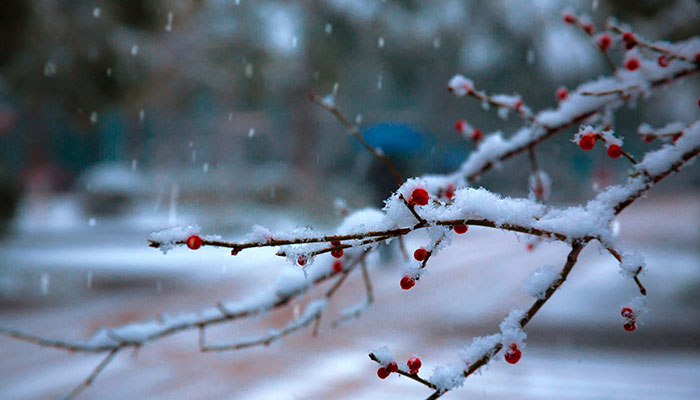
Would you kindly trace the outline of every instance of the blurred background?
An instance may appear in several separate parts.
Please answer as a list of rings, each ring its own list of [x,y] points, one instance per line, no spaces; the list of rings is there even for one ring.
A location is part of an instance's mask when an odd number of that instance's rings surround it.
[[[407,176],[454,171],[474,147],[453,130],[458,118],[486,132],[502,130],[507,136],[521,125],[516,117],[504,121],[472,99],[457,99],[445,90],[449,77],[461,72],[489,93],[519,93],[533,110],[556,106],[555,91],[609,73],[602,58],[588,37],[560,20],[564,7],[588,14],[599,29],[613,15],[647,39],[680,40],[700,34],[700,7],[695,0],[478,1],[358,0],[288,1],[257,0],[119,1],[3,0],[0,8],[0,324],[61,337],[87,337],[98,328],[180,310],[196,310],[220,299],[239,298],[272,278],[282,263],[264,252],[232,259],[211,248],[194,254],[179,250],[166,257],[145,245],[149,231],[196,222],[204,231],[235,238],[258,223],[277,230],[304,225],[330,229],[339,222],[336,205],[379,207],[394,188],[379,164],[344,131],[333,117],[308,99],[308,94],[328,95],[337,84],[337,106],[358,125],[367,139],[384,150]],[[198,354],[189,336],[136,359],[126,359],[85,394],[85,398],[158,397],[308,398],[415,395],[415,387],[405,382],[378,385],[365,355],[377,337],[397,342],[397,351],[423,345],[439,364],[473,334],[488,334],[519,297],[510,295],[534,266],[559,263],[563,249],[544,244],[528,255],[521,274],[507,271],[524,251],[524,244],[511,236],[474,230],[474,241],[456,243],[451,258],[491,248],[500,255],[482,254],[471,268],[444,257],[445,275],[431,277],[443,297],[434,298],[428,284],[410,300],[395,291],[396,272],[390,264],[376,272],[389,295],[363,319],[342,331],[328,330],[315,341],[305,337],[243,355],[214,357]],[[678,397],[696,395],[700,376],[700,169],[694,166],[671,178],[622,217],[621,232],[665,273],[657,273],[657,313],[646,332],[623,336],[614,314],[635,291],[616,274],[614,263],[592,250],[584,263],[591,280],[577,286],[544,316],[528,377],[500,371],[468,390],[488,398],[564,396],[573,384],[572,398]],[[0,338],[0,387],[8,398],[53,398],[77,384],[97,361],[85,356],[67,355]],[[539,164],[553,179],[551,204],[577,204],[593,197],[598,189],[623,180],[626,170],[598,149],[582,154],[565,133],[540,147]],[[700,115],[696,104],[700,81],[692,76],[617,112],[617,128],[630,152],[638,156],[660,143],[645,143],[635,135],[640,123],[694,122]],[[608,395],[571,382],[552,392],[503,392],[503,380],[523,379],[528,388],[563,367],[584,374],[570,379],[608,381],[617,369],[634,372]],[[477,183],[508,196],[527,196],[527,157],[517,157]],[[324,373],[298,392],[283,390],[298,381],[279,360],[292,360],[302,352],[312,375],[323,361],[346,369],[345,375]],[[470,306],[442,307],[428,322],[410,322],[415,299],[437,305],[458,297]],[[451,283],[467,274],[495,291],[493,295],[475,298]],[[649,366],[637,350],[653,350],[654,362],[676,371],[677,381],[659,382],[660,367]],[[200,362],[202,368],[187,388],[172,383]],[[672,388],[676,392],[653,392],[641,382]],[[590,308],[568,316],[566,309],[594,303]],[[263,390],[270,382],[284,382],[274,394]],[[388,314],[394,316],[388,327],[377,328]],[[276,367],[250,366],[261,358]],[[219,376],[224,364],[236,376]],[[396,303],[407,304],[407,310],[395,312]],[[135,382],[123,393],[124,379]],[[419,247],[421,236],[409,242]]]

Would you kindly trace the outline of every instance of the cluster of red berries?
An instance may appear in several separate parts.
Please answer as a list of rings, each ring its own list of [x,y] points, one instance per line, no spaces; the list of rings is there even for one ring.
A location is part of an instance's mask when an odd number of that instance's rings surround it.
[[[398,365],[395,361],[391,361],[385,366],[380,367],[377,371],[377,374],[380,379],[385,379],[393,372],[398,372]],[[408,369],[410,374],[417,374],[422,364],[421,360],[417,357],[413,356],[408,359],[407,364]]]
[[[187,238],[186,243],[187,247],[193,250],[197,250],[198,249],[202,246],[203,242],[202,238],[200,236],[196,235],[192,235]]]
[[[627,321],[623,324],[623,328],[627,331],[630,332],[635,330],[636,328],[636,317],[633,310],[629,307],[624,307],[621,311],[621,315]]]
[[[596,141],[598,139],[598,135],[594,133],[589,133],[582,136],[579,140],[579,144],[580,148],[587,151],[593,149]],[[622,154],[622,150],[620,145],[616,144],[609,144],[607,152],[608,156],[614,159],[619,158]]]
[[[511,364],[515,364],[521,359],[522,353],[520,349],[518,348],[517,344],[513,343],[508,348],[504,354],[504,357],[507,362]]]

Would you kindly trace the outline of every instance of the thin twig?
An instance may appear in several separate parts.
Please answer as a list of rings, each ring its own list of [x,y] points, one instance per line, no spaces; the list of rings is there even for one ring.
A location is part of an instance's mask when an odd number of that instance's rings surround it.
[[[370,145],[361,135],[358,128],[347,119],[335,106],[323,101],[323,99],[313,93],[309,95],[310,100],[332,113],[348,132],[360,142],[365,148],[382,162],[394,179],[397,186],[400,186],[404,180],[401,175],[384,153]]]
[[[420,377],[416,374],[412,374],[401,369],[398,369],[397,373],[411,379],[424,385],[432,389],[438,388],[431,382]],[[373,353],[369,353],[369,358],[377,363],[381,362],[377,358]]]
[[[639,289],[641,294],[645,296],[648,294],[646,289],[638,277],[642,270],[642,266],[639,266],[633,277],[634,282],[636,283]],[[622,263],[622,256],[617,250],[601,241],[601,243],[612,256],[620,263]]]
[[[650,42],[642,40],[635,36],[635,44],[643,48],[646,48],[669,56],[672,58],[678,59],[694,64],[697,62],[666,48],[661,47]],[[610,28],[618,34],[623,34],[627,32],[614,24],[610,24]]]
[[[84,380],[67,395],[64,399],[67,400],[71,400],[75,398],[93,382],[106,366],[110,363],[120,350],[119,348],[115,348],[110,351],[107,355],[93,370],[88,377]]]

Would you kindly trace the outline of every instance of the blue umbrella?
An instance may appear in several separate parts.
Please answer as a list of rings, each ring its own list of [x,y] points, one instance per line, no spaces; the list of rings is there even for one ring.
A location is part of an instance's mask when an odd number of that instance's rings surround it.
[[[420,132],[416,128],[409,124],[395,123],[377,123],[365,127],[361,130],[361,134],[367,142],[375,148],[379,148],[386,154],[392,156],[399,156],[414,155],[418,153],[423,152],[429,147],[432,142],[427,134]]]

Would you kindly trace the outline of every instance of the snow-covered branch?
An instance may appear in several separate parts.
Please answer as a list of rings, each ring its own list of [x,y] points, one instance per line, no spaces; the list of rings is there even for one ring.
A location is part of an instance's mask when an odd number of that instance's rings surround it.
[[[181,227],[155,232],[148,238],[149,245],[166,252],[176,246],[186,246],[193,250],[208,246],[230,249],[232,257],[250,248],[276,247],[275,254],[286,258],[295,269],[281,274],[275,284],[241,300],[224,302],[197,312],[183,313],[101,330],[88,340],[78,341],[53,340],[0,326],[0,333],[38,345],[79,352],[108,353],[104,359],[70,396],[78,395],[124,348],[135,348],[182,331],[198,330],[200,351],[222,351],[267,344],[299,331],[314,323],[314,334],[328,303],[350,274],[360,266],[365,289],[365,299],[342,312],[333,325],[358,317],[374,302],[374,295],[366,259],[378,246],[420,231],[427,233],[430,242],[412,252],[418,264],[399,280],[401,288],[408,291],[420,280],[434,254],[450,244],[455,235],[465,234],[470,226],[479,226],[524,234],[544,240],[566,242],[571,248],[561,270],[539,269],[527,282],[528,291],[535,299],[527,310],[513,310],[504,320],[497,334],[477,339],[460,353],[461,363],[438,366],[430,378],[419,377],[420,360],[415,357],[407,362],[408,370],[401,369],[386,350],[370,352],[370,358],[380,364],[378,375],[384,378],[394,371],[434,390],[429,398],[434,399],[463,384],[465,378],[477,371],[503,349],[508,362],[517,363],[525,347],[525,327],[567,279],[582,250],[594,240],[599,242],[619,261],[623,275],[634,280],[643,298],[622,311],[626,330],[633,330],[641,312],[646,289],[638,278],[645,264],[635,252],[621,249],[610,228],[617,215],[667,176],[691,163],[700,153],[700,121],[684,128],[676,125],[655,131],[646,126],[639,132],[645,137],[674,137],[659,149],[647,152],[639,161],[622,148],[622,139],[616,136],[610,115],[623,104],[651,94],[653,89],[700,72],[700,38],[678,43],[656,43],[643,40],[613,25],[612,31],[597,36],[597,41],[606,58],[612,35],[621,36],[628,49],[623,68],[612,68],[615,75],[584,83],[574,90],[558,93],[559,103],[556,108],[535,112],[526,107],[519,96],[491,95],[476,90],[473,82],[458,74],[449,81],[448,88],[457,96],[472,96],[487,106],[496,106],[503,117],[511,110],[523,116],[525,125],[507,138],[500,131],[483,137],[464,121],[458,128],[479,143],[457,171],[446,175],[429,175],[404,181],[382,152],[368,144],[354,125],[336,108],[335,93],[325,98],[311,96],[312,100],[333,114],[346,129],[384,164],[399,186],[381,210],[369,208],[349,213],[332,233],[323,233],[307,228],[278,233],[257,225],[243,240],[229,241],[213,235],[202,235],[198,227]],[[591,150],[599,139],[604,143],[611,158],[625,157],[633,164],[624,184],[609,186],[588,202],[577,206],[559,207],[543,204],[549,191],[549,178],[538,166],[534,150],[539,144],[582,123],[573,140],[584,150]],[[221,344],[205,344],[205,332],[208,327],[258,315],[283,307],[315,287],[333,280],[331,287],[307,305],[302,316],[262,335]],[[529,154],[532,170],[530,198],[510,198],[468,185],[478,177],[500,163],[525,151]],[[593,32],[584,18],[565,16],[565,20],[576,25],[593,38]],[[664,60],[647,60],[638,48],[660,53]]]

